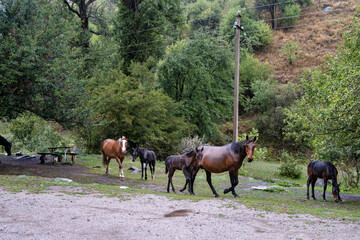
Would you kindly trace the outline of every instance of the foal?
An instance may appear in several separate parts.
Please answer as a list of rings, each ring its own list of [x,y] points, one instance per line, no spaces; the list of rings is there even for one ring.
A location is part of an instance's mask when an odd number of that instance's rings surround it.
[[[141,180],[143,179],[144,171],[145,168],[145,180],[147,180],[147,166],[149,163],[150,171],[152,176],[152,180],[156,179],[155,178],[155,171],[156,155],[154,151],[148,150],[147,149],[138,147],[139,148],[134,149],[133,147],[132,160],[134,163],[136,159],[139,155],[140,158],[142,171]]]
[[[167,192],[169,192],[169,188],[171,183],[172,191],[175,192],[175,190],[172,182],[172,178],[175,170],[182,170],[185,176],[186,180],[185,186],[181,191],[185,190],[188,183],[188,190],[191,195],[195,195],[193,188],[193,184],[197,173],[199,169],[199,164],[202,158],[202,154],[203,148],[200,149],[196,148],[196,149],[182,155],[172,155],[168,157],[165,161],[166,169],[165,173],[168,173],[168,181]]]
[[[308,177],[307,184],[307,199],[309,199],[309,186],[311,182],[312,188],[312,197],[315,201],[316,199],[314,193],[314,186],[317,180],[317,178],[322,178],[324,181],[323,200],[326,201],[325,194],[327,186],[327,181],[332,178],[332,193],[336,202],[342,201],[342,200],[340,196],[340,192],[339,188],[340,184],[337,184],[337,178],[338,172],[335,166],[330,162],[313,161],[311,162],[310,162],[307,168]]]

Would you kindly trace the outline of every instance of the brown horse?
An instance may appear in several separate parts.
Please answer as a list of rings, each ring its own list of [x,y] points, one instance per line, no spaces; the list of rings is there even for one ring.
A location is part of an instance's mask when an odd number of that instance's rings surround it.
[[[340,190],[339,188],[340,184],[337,184],[337,178],[338,172],[335,166],[330,162],[315,161],[311,161],[308,166],[307,169],[308,176],[307,185],[307,199],[309,199],[309,186],[311,182],[312,188],[312,197],[315,201],[316,200],[314,192],[314,187],[317,180],[317,178],[322,178],[324,182],[323,195],[323,200],[326,201],[325,195],[327,186],[327,182],[330,178],[332,181],[332,193],[336,202],[342,201],[341,197],[340,196]]]
[[[245,140],[223,146],[204,146],[203,155],[202,161],[200,163],[200,167],[204,169],[206,173],[208,183],[215,197],[219,197],[213,186],[211,182],[211,173],[221,173],[227,171],[229,171],[231,186],[230,188],[224,190],[224,194],[225,194],[231,191],[234,197],[238,197],[234,189],[238,183],[238,169],[242,166],[243,160],[247,156],[250,163],[253,159],[253,154],[255,146],[256,137],[253,139],[249,139],[247,136]]]
[[[111,158],[115,158],[119,165],[119,176],[120,178],[124,178],[123,168],[122,165],[123,159],[124,159],[127,152],[126,147],[127,149],[127,140],[125,136],[123,136],[123,137],[117,140],[118,141],[111,139],[105,139],[101,144],[101,148],[103,156],[103,158],[102,162],[105,167],[106,164],[106,174],[109,175],[108,169]]]
[[[168,179],[167,192],[169,192],[169,188],[171,183],[172,191],[175,192],[175,190],[172,182],[172,178],[175,170],[182,170],[186,178],[186,182],[184,187],[181,192],[185,190],[189,183],[188,190],[191,195],[195,195],[193,189],[193,184],[197,173],[199,169],[199,164],[202,158],[202,154],[203,148],[201,149],[196,148],[196,149],[184,154],[180,155],[172,155],[168,157],[165,161],[166,170],[165,173],[168,173]]]

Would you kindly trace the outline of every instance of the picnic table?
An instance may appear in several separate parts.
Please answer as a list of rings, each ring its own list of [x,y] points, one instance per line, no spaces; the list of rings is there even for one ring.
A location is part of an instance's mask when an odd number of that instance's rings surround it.
[[[76,162],[76,156],[79,153],[71,152],[70,148],[72,147],[64,146],[60,146],[58,147],[48,147],[49,152],[40,152],[36,154],[42,155],[40,157],[40,163],[43,164],[45,163],[45,159],[46,155],[51,155],[52,157],[53,163],[54,165],[57,161],[62,162],[63,158],[67,161],[66,155],[70,155],[71,157],[72,163],[75,164]]]

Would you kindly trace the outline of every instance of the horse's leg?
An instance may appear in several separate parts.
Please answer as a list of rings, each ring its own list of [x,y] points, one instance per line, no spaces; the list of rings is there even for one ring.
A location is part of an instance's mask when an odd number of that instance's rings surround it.
[[[156,179],[155,178],[155,160],[154,160],[150,163],[150,167],[152,164],[152,171],[151,169],[152,173],[152,180]]]
[[[231,184],[231,187],[229,188],[224,190],[224,194],[225,194],[231,191],[234,196],[235,197],[239,197],[235,192],[234,188],[235,188],[238,183],[238,174],[237,176],[236,172],[231,172],[229,171],[230,180]]]
[[[192,191],[191,190],[191,183],[190,185],[191,180],[191,176],[189,172],[185,166],[182,169],[186,179],[186,182],[183,190],[185,190],[187,184],[188,186],[188,190],[191,195],[193,195]]]
[[[211,179],[211,172],[209,172],[206,170],[205,169],[206,173],[207,181],[212,191],[215,196],[216,197],[220,197],[215,190],[212,184]]]
[[[143,180],[144,170],[144,164],[146,164],[141,161],[141,169],[142,171],[141,180]]]
[[[328,179],[324,177],[324,182],[323,197],[323,201],[326,202],[327,201],[325,195],[326,195],[326,191]]]
[[[317,178],[313,178],[311,182],[312,190],[312,197],[315,201],[316,200],[314,192],[314,189]]]
[[[194,190],[194,184],[195,178],[199,169],[194,170],[194,168],[191,172],[191,178],[190,182],[191,186],[191,190],[193,194],[194,195],[195,195]]]
[[[309,201],[309,187],[311,182],[311,178],[309,175],[307,182],[307,198]]]
[[[147,161],[143,164],[145,165],[144,169],[145,167],[145,180],[147,180],[147,168],[148,162]]]
[[[109,163],[111,158],[109,157],[104,156],[106,159],[106,175],[109,175],[109,169],[108,171],[109,167]]]
[[[168,180],[168,184],[167,191],[169,194],[169,188],[171,183],[172,191],[175,192],[175,190],[172,182],[172,178],[175,171],[175,169],[171,168],[169,169]]]
[[[117,157],[116,158],[116,159],[119,165],[119,177],[121,178],[125,178],[124,175],[123,171],[122,162],[123,158],[121,159]]]

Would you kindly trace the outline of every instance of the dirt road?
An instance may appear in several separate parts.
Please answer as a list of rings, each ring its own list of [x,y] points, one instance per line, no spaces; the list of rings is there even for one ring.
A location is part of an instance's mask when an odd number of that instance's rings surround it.
[[[0,188],[0,239],[48,239],[186,239],[360,239],[360,223],[344,222],[337,220],[321,219],[306,215],[298,215],[278,214],[271,212],[254,211],[242,205],[229,200],[219,199],[203,200],[196,202],[188,200],[172,200],[166,197],[148,194],[142,195],[124,195],[124,199],[92,195],[83,195],[79,196],[63,194],[63,187],[56,187],[47,193],[39,194],[30,194],[26,192],[10,193]],[[74,192],[78,192],[82,189],[70,189]]]

